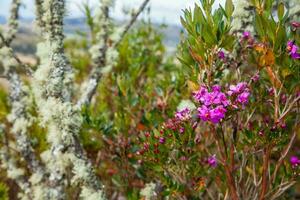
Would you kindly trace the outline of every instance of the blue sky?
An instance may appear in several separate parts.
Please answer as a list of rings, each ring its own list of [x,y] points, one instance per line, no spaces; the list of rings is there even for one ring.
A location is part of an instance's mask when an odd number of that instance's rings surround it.
[[[194,2],[199,2],[199,0],[150,0],[151,10],[151,17],[153,21],[161,23],[164,22],[170,24],[179,24],[180,22],[179,18],[182,13],[182,9],[193,6]],[[141,4],[143,0],[116,0],[116,6],[113,12],[113,17],[120,19],[124,18],[122,11],[123,8],[137,8]],[[71,17],[76,17],[83,16],[79,8],[80,4],[83,2],[89,1],[89,4],[93,6],[93,7],[97,5],[98,0],[67,0],[67,15]],[[34,0],[22,0],[24,6],[22,8],[21,13],[20,13],[22,17],[34,17]],[[7,15],[9,11],[9,7],[11,0],[0,0],[0,15]],[[215,7],[219,4],[224,4],[224,0],[216,0]]]

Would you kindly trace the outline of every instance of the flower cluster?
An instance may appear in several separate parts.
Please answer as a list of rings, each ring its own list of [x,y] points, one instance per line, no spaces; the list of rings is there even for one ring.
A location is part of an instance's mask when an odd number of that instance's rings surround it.
[[[248,102],[250,94],[249,89],[246,82],[241,82],[236,85],[232,85],[229,87],[229,91],[227,93],[229,96],[234,97],[235,101],[232,101],[231,104],[232,107],[237,108],[239,104],[243,106],[244,107]]]
[[[293,156],[290,158],[290,162],[293,168],[297,167],[298,165],[299,167],[300,162],[299,158],[297,156]]]
[[[221,87],[217,85],[216,85],[212,87],[212,91],[210,93],[206,87],[202,86],[198,91],[194,92],[193,96],[196,101],[202,104],[198,109],[198,115],[201,120],[206,121],[210,121],[214,123],[217,123],[221,121],[225,116],[226,110],[227,112],[226,108],[229,104],[229,102],[226,96],[222,91],[221,93]]]
[[[230,106],[236,109],[240,104],[243,108],[247,104],[250,95],[249,90],[246,83],[243,82],[236,85],[231,85],[227,93],[223,93],[221,90],[221,86],[217,85],[212,86],[211,92],[208,91],[207,87],[203,86],[197,91],[193,93],[194,99],[201,104],[198,110],[198,115],[201,120],[205,121],[209,121],[215,124],[219,123],[225,116],[227,110],[229,105]]]
[[[288,41],[287,46],[287,50],[289,54],[292,58],[293,59],[300,59],[300,54],[298,52],[299,47],[292,41]]]

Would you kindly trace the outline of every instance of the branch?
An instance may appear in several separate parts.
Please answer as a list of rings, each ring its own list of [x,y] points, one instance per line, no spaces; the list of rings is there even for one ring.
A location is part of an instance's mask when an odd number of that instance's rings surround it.
[[[268,174],[269,162],[271,150],[272,147],[268,146],[264,149],[263,156],[263,162],[262,179],[262,188],[259,196],[259,200],[265,200],[265,196],[267,192],[268,188]]]
[[[82,186],[81,196],[84,200],[91,196],[95,199],[105,199],[102,189],[103,187],[97,176],[95,174],[91,163],[85,154],[84,150],[79,141],[78,136],[82,123],[80,114],[71,101],[72,100],[64,95],[65,91],[69,89],[70,75],[70,65],[64,53],[64,48],[63,43],[64,39],[63,30],[63,22],[65,11],[65,0],[48,0],[44,2],[45,17],[45,28],[42,34],[43,42],[39,43],[38,53],[40,60],[40,64],[34,74],[34,80],[32,86],[39,112],[41,122],[44,127],[47,127],[48,133],[47,141],[50,145],[50,150],[46,152],[44,158],[47,159],[47,166],[50,171],[50,178],[52,186],[56,187],[56,192],[52,194],[52,198],[58,200],[66,198],[65,190],[67,182],[65,178],[69,172],[68,171],[71,167],[73,175],[72,182]]]
[[[93,63],[94,68],[93,69],[90,74],[88,79],[84,84],[82,88],[82,94],[79,99],[77,103],[77,107],[80,108],[84,105],[89,105],[91,101],[93,96],[95,95],[98,84],[101,78],[102,73],[101,72],[101,67],[105,67],[107,65],[106,60],[106,53],[108,48],[113,48],[113,49],[117,48],[120,43],[123,39],[126,34],[135,22],[136,21],[138,17],[146,7],[146,5],[151,1],[149,0],[145,0],[141,5],[135,15],[133,15],[131,19],[127,25],[125,26],[123,31],[119,40],[114,43],[111,47],[107,46],[108,36],[108,32],[107,28],[105,21],[109,21],[108,8],[102,8],[104,24],[101,29],[104,30],[104,34],[101,38],[97,38],[100,44],[104,45],[104,46],[100,48],[99,56],[97,58]]]
[[[30,189],[30,196],[33,197],[37,194],[39,199],[41,198],[40,193],[36,193],[37,191],[45,193],[45,198],[47,191],[51,188],[48,188],[44,182],[47,176],[46,169],[41,163],[36,156],[29,137],[28,136],[28,129],[32,123],[32,119],[30,115],[28,110],[30,102],[27,91],[25,90],[25,86],[13,65],[4,62],[4,66],[7,70],[5,75],[8,80],[10,87],[9,93],[11,106],[11,111],[7,118],[12,125],[11,131],[16,141],[16,149],[20,154],[22,158],[26,163],[31,173],[31,177],[29,180],[25,176],[21,178],[27,181],[21,180],[26,187],[20,187],[25,193],[29,193]],[[11,14],[8,33],[6,39],[0,32],[1,43],[9,50],[8,55],[4,55],[12,58],[20,65],[26,66],[26,69],[29,69],[31,75],[31,70],[28,66],[23,64],[14,53],[10,45],[14,38],[18,28],[18,12],[20,4],[20,1],[17,0],[12,2]],[[11,158],[7,157],[3,157],[9,164],[7,170],[11,171],[14,167],[14,162]]]
[[[119,46],[120,43],[123,39],[129,30],[133,25],[136,21],[138,17],[143,11],[146,8],[147,4],[151,1],[149,0],[144,0],[144,1],[140,6],[137,12],[134,14],[129,22],[124,28],[123,32],[122,32],[119,40],[115,42],[113,46],[114,48]]]
[[[16,163],[15,156],[16,155],[12,156],[8,145],[8,138],[6,132],[4,135],[6,141],[6,145],[4,145],[0,151],[1,167],[7,171],[7,177],[15,181],[20,188],[23,193],[22,194],[25,198],[26,199],[31,199],[30,187],[30,183],[28,181],[25,176],[25,170],[21,168],[18,167]]]
[[[96,18],[99,20],[100,26],[100,30],[97,34],[96,37],[96,41],[99,41],[90,49],[96,49],[91,51],[95,51],[95,55],[92,55],[93,59],[93,68],[86,83],[83,85],[82,94],[78,102],[77,103],[77,107],[81,109],[82,105],[86,105],[90,103],[93,96],[96,92],[97,87],[99,81],[101,77],[101,67],[104,67],[106,64],[106,53],[108,48],[109,28],[109,22],[110,18],[109,13],[109,3],[105,4],[102,4],[100,8],[100,12],[98,17]]]
[[[17,32],[18,26],[19,9],[21,4],[20,0],[12,0],[11,5],[10,12],[10,16],[8,22],[8,29],[6,39],[7,43],[10,44],[13,40],[14,39]]]
[[[277,173],[283,162],[290,150],[295,140],[297,135],[297,131],[300,126],[299,124],[298,124],[293,132],[293,134],[288,144],[282,153],[281,156],[277,162],[276,167],[275,165],[275,169],[272,176],[272,182],[274,182],[276,178]]]
[[[19,65],[23,67],[23,68],[29,76],[31,76],[33,72],[31,68],[30,69],[29,65],[23,63],[16,55],[13,50],[10,46],[10,42],[6,40],[2,33],[0,31],[0,38],[1,40],[0,47],[6,46],[4,47],[8,48],[9,52],[9,56],[13,58]]]
[[[38,27],[41,28],[42,31],[45,27],[45,21],[43,19],[43,15],[44,11],[43,6],[44,0],[35,0],[36,12],[35,10],[36,14],[36,19]]]

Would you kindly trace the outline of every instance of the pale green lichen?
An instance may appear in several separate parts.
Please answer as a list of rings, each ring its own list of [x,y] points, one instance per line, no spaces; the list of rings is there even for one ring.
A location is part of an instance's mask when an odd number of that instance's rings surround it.
[[[64,10],[64,1],[56,0],[46,0],[43,5],[45,12],[43,19],[45,23],[45,32],[42,33],[43,41],[38,46],[38,54],[40,58],[40,64],[34,75],[34,85],[32,85],[38,107],[42,125],[48,129],[48,133],[47,140],[51,146],[51,150],[46,152],[42,155],[42,159],[47,162],[47,167],[50,172],[50,180],[57,189],[52,192],[51,199],[65,199],[64,188],[67,183],[64,177],[68,170],[73,164],[73,174],[74,172],[73,182],[80,183],[91,192],[90,196],[101,193],[102,187],[93,171],[92,165],[85,156],[81,147],[76,138],[82,122],[79,112],[73,105],[71,101],[71,97],[70,88],[72,80],[72,70],[64,54],[63,47],[63,39],[64,39],[62,26]]]
[[[235,0],[234,3],[235,9],[233,13],[232,30],[233,31],[241,32],[245,31],[249,31],[253,33],[254,29],[252,25],[253,17],[253,8],[251,5],[250,1],[246,0]]]
[[[147,183],[144,188],[140,191],[140,195],[144,197],[145,199],[146,200],[150,200],[154,199],[157,195],[156,190],[155,192],[156,186],[156,184],[151,182],[152,183]]]
[[[8,30],[5,37],[7,42],[10,43],[14,38],[17,32],[18,24],[18,14],[19,8],[21,4],[21,1],[19,0],[12,0],[11,5],[10,12],[10,16],[8,20]]]
[[[100,190],[101,191],[96,191],[86,187],[82,187],[82,190],[80,194],[80,199],[85,200],[105,200],[104,193]]]

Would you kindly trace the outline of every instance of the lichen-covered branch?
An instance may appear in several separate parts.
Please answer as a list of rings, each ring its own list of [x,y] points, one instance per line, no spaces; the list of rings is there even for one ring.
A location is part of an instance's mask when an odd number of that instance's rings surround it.
[[[106,1],[103,0],[101,5],[96,15],[96,20],[95,24],[100,24],[100,31],[97,33],[96,38],[97,43],[91,48],[91,52],[93,60],[93,65],[94,67],[91,72],[87,81],[83,83],[81,95],[77,104],[80,109],[84,105],[88,105],[91,101],[96,92],[97,87],[103,73],[110,70],[113,66],[117,58],[118,54],[116,49],[134,23],[142,12],[146,7],[150,0],[145,0],[141,5],[137,11],[132,17],[128,23],[124,27],[119,35],[115,38],[110,38],[109,23],[110,25],[109,8],[113,5],[112,0]],[[110,45],[107,44],[109,40],[114,42]]]
[[[251,5],[250,1],[244,0],[234,0],[235,8],[233,15],[232,27],[232,31],[239,32],[248,31],[253,32],[253,28],[252,24],[253,18],[253,12],[255,8]]]
[[[43,2],[45,1],[41,0],[35,0],[36,14],[36,19],[38,27],[39,27],[42,31],[45,26],[45,23],[43,17],[44,10],[43,9]]]
[[[0,31],[0,48],[4,48],[6,52],[6,55],[11,58],[13,58],[16,63],[17,61],[17,65],[22,67],[22,69],[24,69],[26,73],[30,76],[32,75],[32,69],[26,64],[22,63],[22,62],[16,55],[13,50],[10,46],[10,44],[6,39]]]
[[[19,8],[21,4],[21,1],[19,0],[12,0],[11,5],[10,12],[10,16],[8,22],[8,30],[6,34],[6,41],[10,44],[15,37],[16,33],[17,33],[18,23]]]
[[[8,138],[6,131],[6,126],[3,124],[1,124],[0,133],[0,135],[3,135],[5,142],[4,146],[0,149],[0,153],[1,167],[7,171],[7,177],[13,180],[14,180],[21,190],[19,194],[19,198],[23,200],[25,200],[30,199],[31,195],[30,194],[30,184],[26,179],[25,174],[25,170],[21,168],[18,167],[16,162],[15,155],[12,155],[12,153],[10,150]]]
[[[72,183],[82,185],[81,198],[86,199],[92,197],[95,199],[104,199],[104,195],[102,191],[102,186],[95,174],[94,174],[92,165],[84,153],[84,151],[77,138],[78,133],[81,125],[81,118],[80,113],[76,110],[71,101],[70,87],[72,80],[71,66],[66,58],[64,53],[63,42],[64,38],[63,31],[63,23],[65,2],[62,0],[45,0],[43,4],[45,29],[42,33],[43,40],[38,46],[38,55],[40,59],[40,64],[34,75],[34,80],[33,89],[39,112],[41,124],[48,129],[47,140],[51,147],[50,151],[44,152],[42,156],[43,160],[47,160],[47,166],[50,172],[50,181],[52,185],[58,188],[57,192],[52,194],[51,199],[67,199],[64,190],[67,183],[65,178],[68,170],[72,165],[73,178]]]
[[[90,51],[92,56],[93,66],[94,66],[92,70],[86,83],[83,84],[82,89],[82,94],[77,104],[79,108],[83,105],[89,104],[93,96],[96,91],[97,86],[101,76],[101,67],[104,67],[106,64],[106,55],[108,47],[109,32],[110,20],[109,13],[110,7],[113,3],[112,0],[104,1],[106,0],[101,0],[101,6],[96,10],[95,23],[99,25],[99,30],[97,33],[95,38],[97,42],[91,47]]]
[[[9,154],[8,147],[4,147],[0,150],[1,166],[1,167],[7,171],[7,177],[15,181],[19,187],[21,191],[21,193],[19,193],[19,198],[23,200],[27,200],[31,199],[31,195],[30,184],[26,178],[25,176],[25,172],[23,168],[19,168],[16,163],[16,161],[13,156]]]
[[[16,70],[16,66],[24,65],[15,55],[10,45],[17,31],[18,26],[17,19],[18,15],[19,1],[17,1],[18,6],[12,5],[11,13],[10,22],[8,28],[9,37],[6,38],[0,33],[1,43],[4,44],[2,50],[1,48],[2,63],[5,69],[5,73],[10,85],[10,97],[11,111],[7,118],[12,125],[11,133],[12,133],[16,141],[16,149],[20,154],[22,158],[26,163],[28,168],[30,169],[31,175],[30,179],[26,183],[26,190],[30,190],[31,199],[47,199],[47,194],[48,189],[45,181],[47,173],[44,167],[36,156],[33,148],[32,148],[28,133],[28,129],[33,122],[33,118],[30,115],[28,110],[31,103],[32,103],[29,96],[29,91],[23,83],[19,75]],[[12,169],[14,161],[7,155],[5,155],[5,150],[2,157],[7,160],[8,166],[7,171]],[[16,0],[11,3],[16,5]],[[27,180],[24,176],[22,179]]]

